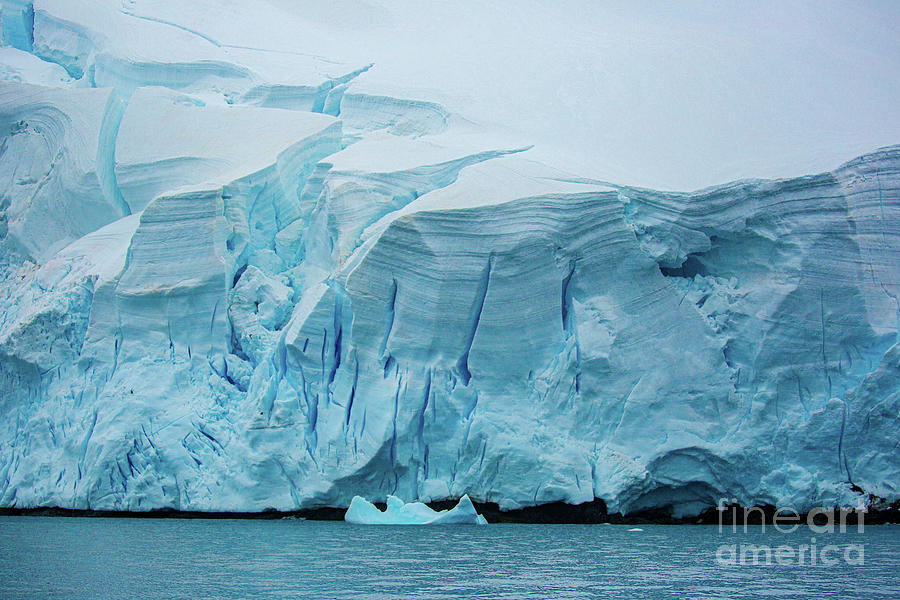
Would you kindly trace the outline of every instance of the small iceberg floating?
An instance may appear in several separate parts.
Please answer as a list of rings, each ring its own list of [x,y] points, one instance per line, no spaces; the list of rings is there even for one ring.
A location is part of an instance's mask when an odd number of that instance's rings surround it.
[[[448,510],[436,511],[421,502],[404,503],[401,499],[395,496],[387,496],[387,509],[383,512],[365,499],[359,496],[354,497],[345,515],[345,521],[356,524],[377,525],[427,525],[468,524],[487,525],[486,519],[478,513],[468,496],[464,495],[455,507]]]

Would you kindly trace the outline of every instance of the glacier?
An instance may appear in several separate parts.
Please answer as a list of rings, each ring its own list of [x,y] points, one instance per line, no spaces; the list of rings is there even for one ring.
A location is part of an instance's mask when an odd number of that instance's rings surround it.
[[[554,502],[577,504],[600,499],[615,513],[659,509],[692,516],[726,498],[742,503],[809,507],[857,504],[861,494],[900,500],[900,327],[900,146],[884,146],[815,176],[737,181],[689,192],[660,191],[572,173],[547,159],[540,141],[467,116],[455,99],[365,81],[380,68],[365,57],[331,59],[314,49],[334,47],[325,34],[308,29],[309,53],[242,44],[225,23],[231,18],[262,19],[233,7],[205,23],[210,5],[182,7],[162,1],[2,0],[0,80],[0,506],[119,510],[261,511],[353,506],[354,497],[399,497],[419,502],[472,498],[508,510]]]

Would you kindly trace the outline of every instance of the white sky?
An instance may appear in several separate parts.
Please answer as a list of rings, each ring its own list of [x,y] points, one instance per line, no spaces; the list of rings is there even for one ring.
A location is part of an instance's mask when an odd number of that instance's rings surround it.
[[[334,1],[261,0],[247,4],[235,3],[215,25],[209,11],[197,27],[216,29],[215,35],[258,46],[308,52],[354,63],[374,62],[376,66],[357,81],[351,89],[433,99],[479,123],[502,126],[512,144],[537,144],[532,156],[579,175],[656,188],[689,190],[744,177],[796,176],[830,169],[860,154],[900,141],[900,2],[714,2],[710,0],[693,2],[487,1],[338,0]],[[263,7],[267,3],[288,14],[279,16]],[[228,27],[220,20],[235,19]]]

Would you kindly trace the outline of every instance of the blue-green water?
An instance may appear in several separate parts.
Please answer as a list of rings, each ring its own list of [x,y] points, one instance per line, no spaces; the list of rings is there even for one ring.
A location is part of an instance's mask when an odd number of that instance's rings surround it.
[[[863,533],[816,535],[817,552],[830,543],[840,548],[827,550],[825,559],[839,561],[833,566],[807,564],[726,566],[716,563],[716,552],[723,543],[797,547],[811,542],[809,529],[790,534],[753,529],[747,534],[720,533],[716,526],[643,526],[639,533],[626,526],[588,525],[512,525],[421,527],[364,527],[339,522],[215,520],[0,517],[0,598],[116,599],[121,598],[228,598],[635,598],[639,599],[730,598],[900,598],[899,526],[868,526]],[[851,544],[864,547],[863,564],[848,564],[842,549]],[[855,563],[861,558],[852,552],[848,558]]]

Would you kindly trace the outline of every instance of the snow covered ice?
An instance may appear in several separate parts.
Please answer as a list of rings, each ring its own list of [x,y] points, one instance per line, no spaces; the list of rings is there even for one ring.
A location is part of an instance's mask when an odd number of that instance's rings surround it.
[[[485,518],[477,513],[476,509],[467,495],[463,495],[458,504],[452,509],[437,511],[420,502],[404,503],[400,498],[388,495],[385,511],[381,511],[371,503],[359,496],[354,496],[345,516],[347,522],[358,524],[377,525],[439,525],[462,524],[487,525]]]
[[[510,8],[467,6],[464,26],[497,34],[468,39],[442,11],[349,2],[300,9],[281,2],[219,4],[160,0],[2,0],[0,75],[0,506],[148,510],[254,511],[348,506],[363,519],[425,514],[418,502],[469,497],[508,509],[559,501],[575,504],[602,498],[613,512],[669,507],[676,515],[694,514],[726,495],[743,503],[805,507],[857,503],[855,487],[892,500],[900,498],[897,445],[900,408],[900,145],[900,117],[890,84],[900,76],[899,52],[879,52],[880,64],[855,45],[843,61],[805,63],[807,80],[781,84],[775,71],[756,94],[674,31],[658,31],[661,15],[647,16],[657,37],[630,36],[626,13],[613,16],[597,49],[581,24],[602,21],[602,10],[561,12],[556,21],[541,8],[516,8],[527,41],[502,26]],[[834,78],[851,77],[878,92],[831,99],[831,105],[856,116],[850,127],[828,109],[783,103],[802,125],[790,143],[767,127],[767,97],[841,89]],[[689,72],[682,81],[656,64],[664,81],[620,80],[616,66],[633,55],[638,74],[666,47],[681,48]],[[717,95],[697,99],[693,75],[739,86],[751,123],[738,130]],[[676,149],[655,120],[688,111],[707,114],[705,126],[680,132]],[[838,15],[869,29],[855,38],[896,48],[896,35],[857,15]],[[769,70],[795,47],[778,37],[746,69]],[[554,50],[535,54],[533,40],[564,25],[571,29]],[[379,517],[358,496],[412,500]],[[654,105],[649,91],[672,90],[669,105]],[[788,34],[815,49],[814,35],[787,29]],[[807,118],[835,126],[819,139]],[[705,39],[734,40],[728,24]],[[745,55],[741,44],[719,50]]]

